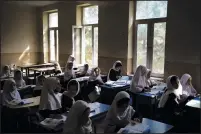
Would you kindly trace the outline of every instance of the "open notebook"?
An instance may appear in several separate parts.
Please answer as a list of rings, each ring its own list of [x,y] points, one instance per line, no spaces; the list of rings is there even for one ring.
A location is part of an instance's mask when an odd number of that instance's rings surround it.
[[[140,123],[138,123],[134,125],[130,124],[128,124],[125,128],[121,128],[118,132],[119,133],[126,133],[124,134],[133,133],[150,133],[150,127],[147,125]]]
[[[67,117],[63,115],[59,115],[62,117],[56,118],[57,117],[53,118],[47,118],[39,123],[41,124],[41,125],[45,127],[50,129],[54,129],[60,125],[64,123]]]

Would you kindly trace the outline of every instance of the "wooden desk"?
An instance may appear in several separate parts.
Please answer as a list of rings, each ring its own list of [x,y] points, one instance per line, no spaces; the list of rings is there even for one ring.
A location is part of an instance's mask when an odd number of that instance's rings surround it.
[[[36,84],[36,72],[45,73],[43,72],[51,71],[55,70],[55,67],[48,67],[44,68],[31,68],[29,69],[34,71],[34,81]]]
[[[13,109],[18,108],[26,108],[30,107],[39,106],[40,104],[40,96],[36,96],[38,97],[34,97],[25,99],[22,100],[28,100],[34,102],[30,104],[20,105],[14,105],[16,106],[12,105],[8,107],[10,108],[15,108]],[[62,94],[60,93],[58,95],[61,99]]]
[[[162,85],[154,86],[151,90],[151,92],[134,93],[129,92],[131,95],[133,101],[133,105],[134,109],[138,111],[143,114],[144,118],[145,117],[153,118],[155,114],[156,108],[157,110],[157,105],[159,101],[159,100],[162,95],[164,91],[164,89],[166,86],[166,84],[160,84]]]
[[[26,76],[29,76],[29,69],[31,68],[35,68],[48,67],[55,67],[55,64],[53,63],[43,63],[45,64],[41,64],[27,65],[20,65],[18,66],[19,68],[20,66],[22,73],[24,68],[26,71]]]
[[[143,119],[142,123],[148,125],[150,128],[150,133],[166,133],[172,129],[174,127],[171,125],[163,123],[153,120],[147,118],[143,118]]]
[[[96,102],[94,103],[90,103],[89,106],[91,109],[92,110],[96,109],[95,110],[95,112],[91,112],[89,116],[92,121],[94,122],[94,121],[99,119],[105,116],[110,107],[111,106],[103,104]],[[41,128],[42,126],[43,132],[45,128],[47,130],[44,132],[62,132],[63,130],[63,125],[65,124],[62,124],[55,128],[50,129],[50,128],[43,126],[39,123],[38,122],[38,126]],[[65,114],[61,114],[64,116],[68,116],[68,114],[64,113]]]

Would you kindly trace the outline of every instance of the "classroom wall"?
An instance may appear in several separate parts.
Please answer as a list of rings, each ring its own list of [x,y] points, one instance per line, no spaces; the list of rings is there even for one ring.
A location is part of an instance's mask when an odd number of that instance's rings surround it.
[[[175,0],[177,1],[170,0],[168,4],[168,14],[167,29],[165,57],[165,78],[172,74],[176,74],[181,78],[182,74],[187,73],[191,74],[193,79],[193,83],[196,89],[200,92],[201,92],[200,78],[200,68],[201,70],[200,61],[200,50],[201,40],[200,42],[201,35],[200,31],[201,27],[200,28],[201,21],[200,23],[198,19],[200,15],[200,10],[198,6],[199,5],[197,1],[191,1],[189,4],[189,0]]]
[[[1,11],[2,11],[1,24],[1,66],[5,65],[6,64],[15,64],[19,65],[29,63],[35,63],[39,62],[38,58],[39,46],[38,40],[39,36],[37,33],[37,18],[36,11],[37,13],[37,8],[28,6],[26,5],[20,5],[9,3],[4,2]]]
[[[100,5],[99,8],[99,36],[98,61],[99,59],[98,64],[101,69],[102,73],[107,73],[109,69],[113,66],[113,63],[117,60],[121,60],[123,65],[123,72],[125,75],[127,71],[127,67],[128,39],[128,32],[129,12],[129,1],[117,1],[119,2],[114,2],[108,5]]]

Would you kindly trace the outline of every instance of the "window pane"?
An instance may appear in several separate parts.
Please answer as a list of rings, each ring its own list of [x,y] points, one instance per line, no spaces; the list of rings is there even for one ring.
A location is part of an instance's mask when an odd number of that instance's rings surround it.
[[[57,61],[59,61],[58,57],[59,59],[59,52],[58,54],[59,50],[59,43],[58,38],[59,40],[58,35],[58,30],[56,30],[56,37],[57,41],[56,44],[57,42],[56,47],[56,51]]]
[[[93,58],[94,58],[93,61],[94,59],[93,64],[96,66],[98,66],[98,27],[95,27],[94,30],[94,52],[93,50],[94,55]]]
[[[136,17],[137,21],[139,19],[143,19],[158,18],[167,17],[167,1],[137,1]]]
[[[55,61],[55,43],[54,30],[51,30],[50,33],[50,61]]]
[[[58,13],[56,12],[54,13],[50,13],[49,16],[49,25],[50,29],[52,27],[58,27]]]
[[[93,50],[92,49],[92,27],[90,26],[86,26],[85,29],[85,62],[89,64],[90,67],[92,64],[92,54]]]
[[[138,28],[137,35],[137,66],[142,65],[146,66],[147,52],[147,24],[139,24],[137,30]]]
[[[81,64],[82,62],[81,63],[82,59],[81,57],[82,51],[81,52],[82,49],[82,45],[81,47],[82,43],[82,37],[81,36],[82,32],[82,28],[74,28],[73,31],[73,38],[74,36],[73,43],[73,56],[74,56],[76,60],[75,59],[76,63],[77,64]]]
[[[165,50],[165,42],[166,26],[166,22],[162,22],[164,23],[155,23],[154,26],[154,34],[153,51],[153,63],[152,67],[153,73],[164,74],[164,60],[165,56],[164,58]]]
[[[87,7],[83,8],[83,24],[98,24],[98,6],[89,6],[91,7]]]

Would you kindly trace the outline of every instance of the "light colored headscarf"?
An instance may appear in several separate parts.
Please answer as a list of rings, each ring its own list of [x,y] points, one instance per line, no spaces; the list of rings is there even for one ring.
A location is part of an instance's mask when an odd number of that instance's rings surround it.
[[[135,110],[130,106],[128,106],[126,110],[123,113],[118,111],[117,106],[117,102],[122,99],[126,98],[130,99],[130,95],[126,92],[124,91],[122,91],[118,93],[115,97],[112,103],[111,107],[108,112],[105,119],[104,123],[105,127],[104,132],[108,132],[106,133],[113,132],[109,130],[111,130],[111,126],[115,126],[117,125],[121,126],[123,125],[127,125],[127,124],[131,119],[135,112]]]
[[[9,77],[10,75],[10,67],[7,65],[6,64],[3,68],[2,72],[1,77]],[[7,67],[9,69],[8,72],[6,71]]]
[[[8,105],[16,105],[20,103],[22,101],[19,93],[16,86],[12,86],[16,83],[15,82],[13,79],[9,79],[5,81],[3,89],[2,97],[3,105],[7,106]]]
[[[93,81],[98,80],[102,82],[102,77],[101,79],[100,72],[101,72],[100,68],[96,67],[94,68],[92,68],[90,76],[88,80],[89,81]],[[100,70],[99,71],[99,75],[97,76],[94,75],[96,69]]]
[[[62,70],[60,64],[57,62],[53,63],[55,64],[55,70],[57,71],[61,71],[62,73]]]
[[[140,92],[142,91],[144,87],[148,87],[147,76],[146,78],[147,72],[148,71],[146,67],[142,65],[141,65],[139,66],[138,66],[134,75],[132,78],[131,86],[130,87],[130,91],[136,93],[136,92]]]
[[[85,102],[81,100],[77,100],[79,101],[76,101],[70,110],[68,114],[67,120],[66,121],[64,125],[63,132],[65,134],[82,134],[91,133],[92,131],[92,123],[90,119],[90,117],[87,123],[85,124],[81,124],[82,116],[82,115],[87,108],[89,108],[88,104]]]
[[[75,77],[75,72],[74,71],[72,67],[72,69],[68,69],[68,64],[72,64],[74,62],[68,62],[65,68],[64,79],[66,81],[70,79],[71,77],[75,78],[76,76]]]
[[[110,80],[109,76],[110,74],[110,72],[113,68],[113,70],[118,71],[116,68],[116,66],[118,63],[122,64],[122,62],[118,60],[119,61],[116,61],[113,65],[113,66],[109,71],[107,78],[107,82],[108,81]]]
[[[19,87],[23,87],[27,85],[26,84],[24,80],[23,79],[23,75],[21,71],[17,69],[16,71],[15,69],[14,77],[15,83],[16,81],[16,85],[19,89]],[[16,77],[18,71],[21,75],[21,79],[17,79]]]
[[[67,62],[74,62],[75,60],[75,59],[71,54],[68,58]]]
[[[44,82],[43,88],[41,92],[40,104],[39,109],[40,110],[56,110],[61,108],[61,99],[59,95],[59,93],[55,93],[54,91],[58,86],[58,79],[55,77],[51,77],[47,78]]]
[[[72,89],[69,89],[69,83],[70,85],[72,81],[76,81],[77,85],[77,92],[75,96],[78,95],[79,91],[80,93],[80,85],[78,81],[74,79],[72,80],[70,80],[67,85],[67,91],[63,92],[65,93],[62,93],[69,97],[73,99],[74,100],[73,96],[72,98],[71,95],[72,97],[71,92],[68,92]]]
[[[187,96],[195,96],[197,92],[192,85],[190,85],[186,82],[192,77],[188,74],[184,74],[181,78],[180,80],[183,90],[183,94],[185,94]]]
[[[173,93],[174,93],[178,100],[180,100],[180,95],[182,95],[182,87],[179,81],[179,86],[176,90],[172,85],[171,82],[171,78],[176,75],[172,75],[168,77],[166,81],[167,85],[167,89],[163,94],[159,102],[158,106],[159,108],[163,108],[165,105],[167,101],[170,94]]]

